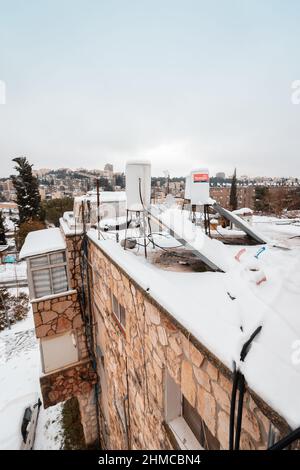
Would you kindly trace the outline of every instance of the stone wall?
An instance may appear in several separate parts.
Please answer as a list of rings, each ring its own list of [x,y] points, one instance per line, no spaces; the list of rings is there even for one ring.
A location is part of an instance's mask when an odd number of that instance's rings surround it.
[[[40,376],[40,382],[43,399],[44,408],[47,408],[75,396],[87,395],[90,396],[93,386],[96,382],[96,375],[92,367],[92,364],[90,360],[84,360],[80,362],[51,373]]]
[[[80,264],[82,257],[82,236],[78,235],[66,236],[64,234],[65,238],[67,247],[67,257],[71,284],[70,288],[77,289],[81,284],[81,273]]]
[[[63,333],[73,329],[82,328],[83,324],[80,307],[76,292],[48,299],[46,300],[36,301],[32,303],[33,313],[36,331],[36,336],[39,338]]]
[[[99,435],[97,423],[96,402],[94,387],[89,393],[78,395],[78,400],[83,428],[85,439],[86,444],[89,446],[95,446],[98,441]]]
[[[66,237],[67,251],[67,258],[70,277],[70,292],[51,296],[32,302],[33,315],[34,319],[36,336],[42,340],[46,338],[53,338],[58,335],[72,331],[76,336],[79,361],[44,375],[40,379],[41,390],[44,408],[57,404],[75,396],[78,398],[85,439],[88,445],[94,444],[98,437],[97,417],[94,396],[95,385],[97,381],[97,374],[94,372],[87,347],[86,332],[77,291],[80,287],[81,281],[80,261],[82,254],[81,250],[82,240],[81,236]],[[63,359],[64,352],[62,349],[61,355]]]
[[[167,371],[180,387],[183,394],[192,406],[196,408],[211,433],[219,442],[221,449],[228,449],[230,398],[232,383],[231,372],[183,328],[146,293],[104,254],[94,243],[90,242],[89,255],[92,262],[94,283],[93,293],[95,322],[101,321],[101,331],[96,329],[96,341],[103,354],[102,358],[107,392],[107,410],[101,410],[101,419],[106,411],[109,415],[109,441],[106,446],[112,449],[168,449],[173,448],[169,433],[166,429],[165,420],[165,376]],[[288,432],[288,427],[285,421],[280,417],[248,388],[245,395],[240,449],[266,449],[270,422],[279,429],[279,434]],[[126,327],[124,332],[112,312],[111,292],[126,309]]]
[[[88,393],[77,395],[85,439],[86,444],[89,446],[95,446],[99,439],[99,433],[97,421],[95,390],[94,388]],[[82,249],[82,235],[65,235],[65,237],[67,248],[67,256],[71,288],[80,290],[82,282],[81,271],[81,265],[83,252]],[[76,332],[79,345],[79,349],[81,352],[81,357],[87,357],[89,354],[87,347],[86,335],[84,328],[82,328]],[[95,373],[95,378],[94,383],[97,382]]]

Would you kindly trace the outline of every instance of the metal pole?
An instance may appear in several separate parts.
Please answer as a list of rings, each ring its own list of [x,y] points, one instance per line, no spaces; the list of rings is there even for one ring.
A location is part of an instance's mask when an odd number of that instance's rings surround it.
[[[144,250],[145,258],[147,258],[147,250],[146,233],[146,214],[144,210],[143,212],[143,227],[144,243]]]
[[[126,250],[127,235],[128,229],[128,223],[129,211],[127,208],[126,213],[126,226],[125,233],[124,246],[124,250]]]
[[[97,218],[98,236],[98,240],[100,240],[100,181],[98,177],[96,181],[97,197]]]

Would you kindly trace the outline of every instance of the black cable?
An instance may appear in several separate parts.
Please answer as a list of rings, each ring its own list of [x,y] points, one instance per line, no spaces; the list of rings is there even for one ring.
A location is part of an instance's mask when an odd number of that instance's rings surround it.
[[[267,449],[268,450],[282,450],[284,449],[294,442],[295,440],[300,439],[300,427],[299,427],[283,438]]]
[[[179,248],[184,245],[175,246],[171,247],[163,247],[159,245],[155,242],[154,241],[155,246],[163,250],[164,251],[168,252],[170,249],[174,249]],[[176,254],[176,256],[181,257],[183,257],[183,255]]]
[[[234,421],[235,415],[236,397],[238,382],[238,373],[236,369],[236,366],[234,364],[234,368],[233,383],[231,397],[230,410],[230,414],[229,435],[229,450],[233,450],[234,444]]]
[[[249,351],[250,346],[255,338],[260,332],[262,328],[262,326],[259,326],[252,334],[249,339],[245,342],[242,348],[240,355],[240,359],[243,363],[244,361],[244,360]]]
[[[231,399],[230,410],[229,433],[229,450],[239,450],[240,443],[240,439],[242,424],[242,420],[243,404],[245,389],[245,380],[244,376],[240,371],[235,369],[233,379],[233,385]],[[250,346],[255,338],[260,332],[263,326],[259,326],[251,335],[249,339],[245,342],[241,350],[240,359],[243,363],[250,349]],[[236,429],[234,434],[235,409],[236,405],[237,389],[239,392],[239,397],[237,414],[236,421]]]
[[[239,450],[240,443],[240,439],[242,423],[243,402],[244,398],[245,386],[245,379],[243,375],[239,371],[237,372],[238,376],[238,380],[239,398],[237,416],[237,420],[235,438],[235,450]]]
[[[143,222],[144,240],[144,244],[145,258],[147,258],[147,253],[146,236],[145,219],[145,214],[143,217]],[[145,208],[142,196],[141,185],[141,178],[139,178],[139,194],[141,203],[144,211],[146,211],[148,214],[148,210]]]

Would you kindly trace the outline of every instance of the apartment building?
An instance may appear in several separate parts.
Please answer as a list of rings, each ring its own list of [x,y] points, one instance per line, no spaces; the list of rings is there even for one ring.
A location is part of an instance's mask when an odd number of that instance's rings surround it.
[[[253,186],[241,187],[241,186],[237,188],[238,208],[246,207],[253,210],[255,202],[255,187]],[[210,193],[211,197],[217,201],[221,206],[227,209],[230,209],[230,195],[231,187],[210,187]]]
[[[29,234],[19,256],[27,260],[29,284],[36,334],[40,341],[43,374],[40,379],[44,407],[49,407],[74,396],[78,398],[86,442],[107,449],[228,449],[234,438],[239,449],[265,449],[273,442],[290,433],[293,419],[297,419],[299,410],[292,407],[296,402],[296,395],[285,396],[290,402],[287,411],[282,405],[286,391],[280,386],[274,391],[277,380],[274,370],[282,372],[281,380],[289,379],[288,393],[296,381],[279,363],[275,370],[266,359],[271,350],[264,350],[260,359],[259,340],[254,349],[255,366],[252,353],[249,360],[242,355],[248,353],[250,333],[234,323],[236,305],[220,281],[221,273],[209,273],[194,271],[183,263],[164,267],[156,249],[146,260],[140,251],[125,250],[118,242],[114,232],[105,238],[97,229],[78,223],[76,227],[69,212],[61,221],[60,228],[48,229]],[[234,426],[230,425],[233,405],[232,391],[239,377],[243,377],[236,394],[241,397]],[[241,372],[237,373],[230,359],[236,349],[241,356]],[[221,252],[224,246],[214,240],[214,247]],[[214,291],[210,291],[209,283],[213,276]],[[263,378],[257,386],[256,376]]]

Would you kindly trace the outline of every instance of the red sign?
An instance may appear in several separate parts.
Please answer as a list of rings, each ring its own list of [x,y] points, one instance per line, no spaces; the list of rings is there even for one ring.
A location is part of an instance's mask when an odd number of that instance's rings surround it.
[[[206,173],[197,173],[193,174],[193,182],[195,183],[208,182],[209,180],[209,175]]]

